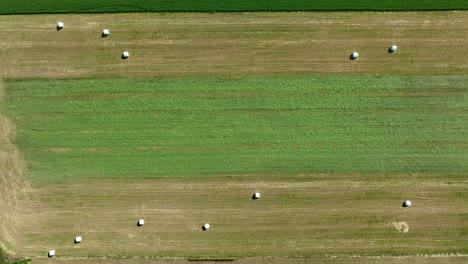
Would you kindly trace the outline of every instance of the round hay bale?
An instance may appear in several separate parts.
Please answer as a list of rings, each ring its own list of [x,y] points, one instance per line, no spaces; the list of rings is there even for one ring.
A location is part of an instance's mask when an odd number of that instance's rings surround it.
[[[101,34],[102,37],[107,37],[110,33],[108,29],[104,29],[102,32],[102,36]]]
[[[359,53],[357,52],[353,52],[350,57],[351,60],[354,60],[358,58],[359,57]]]
[[[56,28],[58,30],[60,30],[64,28],[64,23],[62,22],[58,22]]]
[[[82,237],[81,236],[77,236],[74,241],[75,244],[77,244],[81,242],[82,241]]]
[[[389,49],[388,52],[391,53],[395,52],[397,50],[397,46],[396,45],[392,45]]]
[[[137,226],[143,226],[144,225],[144,221],[145,220],[141,219],[137,222]]]
[[[252,197],[253,200],[259,199],[260,198],[260,194],[261,193],[258,192],[254,193],[254,195]]]
[[[402,207],[410,207],[412,205],[411,201],[407,200],[403,202]]]
[[[206,223],[206,224],[202,226],[202,230],[205,231],[209,230],[210,228],[210,224]]]
[[[50,250],[48,253],[48,257],[50,258],[54,256],[55,256],[56,253],[55,250]]]
[[[127,59],[129,56],[129,52],[128,51],[124,51],[122,54],[122,59]]]

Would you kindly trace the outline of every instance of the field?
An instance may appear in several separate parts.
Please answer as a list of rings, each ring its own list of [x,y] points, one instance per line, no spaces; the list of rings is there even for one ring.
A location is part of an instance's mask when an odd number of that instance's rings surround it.
[[[301,0],[284,1],[280,0],[263,0],[259,1],[241,0],[215,0],[193,1],[189,0],[149,1],[127,0],[102,0],[98,1],[86,0],[63,1],[55,0],[44,1],[40,0],[24,0],[20,2],[13,0],[2,0],[0,4],[0,14],[33,14],[56,13],[107,13],[130,12],[212,12],[275,11],[413,11],[424,10],[428,11],[441,10],[464,10],[468,9],[468,3],[464,0],[414,0],[410,1],[400,0],[379,0],[375,1],[363,0],[315,0],[311,1]]]
[[[465,125],[468,88],[468,77],[372,77],[344,76],[322,77],[305,76],[301,77],[270,78],[153,80],[141,79],[63,80],[44,81],[40,80],[7,82],[8,90],[4,110],[18,127],[16,144],[26,154],[32,180],[45,181],[108,178],[136,178],[185,177],[256,174],[287,175],[326,173],[463,173],[468,171],[466,160],[467,131]]]
[[[468,50],[465,45],[468,41],[467,12],[457,11],[453,12],[361,13],[288,13],[204,14],[126,14],[92,15],[6,16],[0,17],[2,46],[0,57],[2,65],[0,73],[3,78],[79,78],[212,76],[227,77],[291,75],[300,75],[309,73],[330,74],[338,73],[428,75],[466,74],[468,70]],[[399,52],[389,56],[387,49],[396,42],[401,48]],[[350,64],[349,55],[356,50],[360,52],[360,60]],[[58,32],[54,29],[58,20],[64,20],[66,29]],[[106,39],[99,38],[103,28],[109,28],[112,34]],[[120,56],[125,49],[130,51],[131,60],[121,61]],[[23,29],[16,29],[19,23]]]
[[[0,17],[1,28],[0,73],[3,80],[0,90],[0,128],[1,165],[0,245],[14,255],[33,258],[33,263],[133,263],[186,263],[190,260],[233,260],[237,263],[306,263],[311,261],[345,263],[463,263],[467,261],[468,211],[467,151],[468,59],[466,28],[467,11],[413,13],[294,13],[46,15]],[[400,46],[397,53],[388,55],[387,50],[392,43]],[[54,29],[57,20],[65,21],[65,29],[58,32]],[[357,61],[348,60],[354,49],[362,54]],[[57,258],[47,259],[47,250],[57,249]],[[99,37],[103,27],[112,30],[108,38]],[[83,244],[73,245],[75,235],[84,236]],[[201,225],[208,222],[213,226],[208,232],[201,232]],[[122,50],[129,50],[131,58],[120,60]],[[406,198],[415,204],[410,208],[400,207]],[[260,200],[252,201],[251,196],[256,191],[263,193]],[[145,218],[146,226],[138,228],[135,221]]]
[[[1,74],[3,78],[78,78],[215,76],[224,77],[301,75],[309,73],[328,74],[346,73],[408,75],[421,75],[466,74],[468,70],[468,35],[464,34],[468,20],[466,11],[448,12],[360,13],[282,13],[184,14],[132,14],[86,15],[1,16],[0,24],[3,28],[0,54]],[[389,46],[396,43],[400,46],[400,51],[390,56],[387,52]],[[360,52],[359,62],[351,63],[348,56],[355,50]],[[54,27],[59,20],[63,20],[67,29],[57,32]],[[103,40],[100,35],[103,28],[109,28],[112,34]],[[123,61],[119,58],[124,50],[129,50],[131,59]],[[21,31],[16,27],[21,23]]]

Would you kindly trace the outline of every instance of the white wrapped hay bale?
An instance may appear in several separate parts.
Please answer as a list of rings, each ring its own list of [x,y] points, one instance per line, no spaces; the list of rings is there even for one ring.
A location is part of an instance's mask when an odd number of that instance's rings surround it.
[[[259,199],[260,198],[260,194],[261,193],[258,192],[254,193],[254,195],[252,197],[253,200]]]
[[[402,207],[410,207],[412,204],[412,202],[408,200],[406,200],[405,202],[404,200]]]
[[[82,239],[82,237],[81,236],[77,236],[74,241],[75,244],[81,243]]]
[[[210,224],[207,223],[203,225],[202,228],[203,231],[206,231],[210,229]]]
[[[137,226],[143,226],[145,222],[143,221],[145,220],[141,219],[137,222]]]
[[[64,27],[64,23],[62,22],[58,22],[56,26],[56,29],[59,30],[63,29]]]
[[[351,59],[354,60],[358,58],[359,57],[359,53],[355,51],[355,53],[354,51],[351,55]]]
[[[126,59],[129,58],[129,52],[128,51],[124,51],[122,54],[122,59]]]
[[[55,256],[56,253],[55,250],[50,250],[48,253],[48,257],[50,258],[54,256]]]
[[[102,32],[102,37],[107,37],[110,33],[108,29],[104,29]]]

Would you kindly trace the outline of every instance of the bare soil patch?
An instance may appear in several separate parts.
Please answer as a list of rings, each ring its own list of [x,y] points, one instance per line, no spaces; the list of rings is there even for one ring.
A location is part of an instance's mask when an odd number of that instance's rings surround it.
[[[405,233],[409,232],[409,226],[406,221],[402,221],[398,222],[392,222],[392,224],[395,228],[396,230],[400,232]]]

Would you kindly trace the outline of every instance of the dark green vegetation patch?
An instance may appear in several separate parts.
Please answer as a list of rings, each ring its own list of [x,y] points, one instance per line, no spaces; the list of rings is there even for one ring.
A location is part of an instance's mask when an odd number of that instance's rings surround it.
[[[86,178],[147,178],[245,174],[293,175],[306,173],[468,173],[467,153],[468,137],[466,113],[468,105],[468,78],[459,76],[445,77],[392,77],[342,76],[324,77],[304,76],[292,78],[208,79],[157,80],[151,79],[61,80],[34,80],[12,81],[7,83],[8,92],[2,107],[17,126],[17,144],[26,156],[34,180]]]
[[[11,257],[9,257],[7,253],[0,247],[0,264],[26,264],[30,262],[32,260],[30,259],[18,259]]]
[[[39,0],[2,0],[0,3],[0,14],[65,13],[105,13],[110,12],[114,13],[121,12],[210,12],[217,11],[223,12],[250,11],[406,11],[429,10],[457,10],[468,9],[468,1],[464,0],[349,0],[293,0],[289,1],[279,0],[264,0],[260,1],[244,0],[205,0],[201,1],[187,0],[164,0],[152,1],[130,0],[51,0],[47,1]]]

